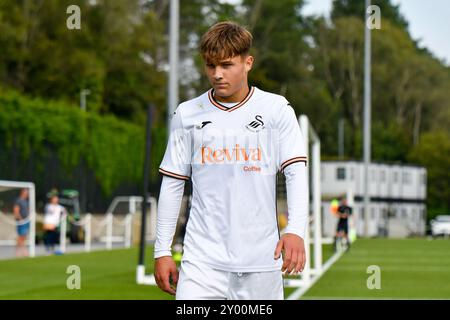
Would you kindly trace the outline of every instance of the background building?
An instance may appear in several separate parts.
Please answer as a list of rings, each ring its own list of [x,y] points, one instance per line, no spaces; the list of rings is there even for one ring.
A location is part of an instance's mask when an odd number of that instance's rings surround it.
[[[383,163],[371,163],[369,170],[369,184],[370,206],[367,236],[404,237],[418,235],[424,235],[426,230],[426,182],[427,172],[424,167],[409,165],[394,165]],[[348,194],[350,203],[353,208],[354,215],[353,220],[358,235],[365,235],[364,221],[365,217],[363,206],[363,189],[364,167],[362,162],[354,161],[322,161],[321,167],[323,230],[324,236],[332,236],[335,231],[337,221],[336,217],[331,214],[330,207],[331,200]]]

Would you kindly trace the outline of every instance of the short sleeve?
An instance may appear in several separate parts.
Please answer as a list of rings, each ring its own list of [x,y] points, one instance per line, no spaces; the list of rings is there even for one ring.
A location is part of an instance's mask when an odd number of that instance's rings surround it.
[[[278,169],[282,172],[288,166],[293,163],[302,162],[307,166],[307,157],[305,143],[295,112],[291,105],[285,100],[282,105],[279,114],[277,129],[278,131]]]
[[[177,108],[173,115],[171,122],[169,138],[163,159],[160,165],[159,172],[164,175],[183,180],[189,180],[191,172],[191,147],[189,131],[183,128],[182,117],[180,108]]]

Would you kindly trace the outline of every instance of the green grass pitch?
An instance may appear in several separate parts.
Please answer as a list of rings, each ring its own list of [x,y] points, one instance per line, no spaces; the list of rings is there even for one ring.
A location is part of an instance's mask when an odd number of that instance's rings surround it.
[[[450,299],[450,241],[444,239],[438,240],[414,239],[400,240],[378,239],[359,239],[350,250],[341,257],[301,299],[395,299],[402,298],[425,299]],[[135,271],[138,254],[137,248],[83,253],[0,261],[0,299],[174,299],[170,296],[154,286],[143,286],[135,284]],[[66,272],[68,265],[78,265],[81,270],[81,290],[68,290],[65,282],[69,276]],[[368,289],[366,283],[369,275],[366,268],[371,265],[378,265],[381,270],[381,289]],[[324,259],[328,259],[332,253],[330,246],[324,246]],[[148,248],[146,254],[147,261],[152,261],[152,249]],[[152,263],[147,263],[147,272],[152,273]],[[296,289],[286,288],[286,297]]]
[[[343,255],[301,299],[450,299],[450,241],[446,239],[429,240],[425,239],[408,239],[400,240],[378,239],[360,239],[354,243],[350,251]],[[381,289],[367,289],[367,279],[372,275],[366,272],[369,265],[376,265],[380,267],[381,275]]]
[[[170,295],[161,291],[155,286],[137,285],[135,281],[135,272],[138,259],[138,251],[136,247],[131,249],[119,249],[108,251],[99,251],[88,253],[81,253],[52,256],[0,261],[0,299],[171,299]],[[70,275],[65,272],[70,264],[80,266],[81,274],[81,290],[67,290],[66,282]],[[149,248],[146,252],[146,260],[150,261],[153,251]],[[147,265],[148,272],[152,272],[153,263]]]

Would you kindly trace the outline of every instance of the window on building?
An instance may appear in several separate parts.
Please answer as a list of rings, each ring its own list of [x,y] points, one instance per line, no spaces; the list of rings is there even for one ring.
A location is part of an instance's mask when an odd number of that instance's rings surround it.
[[[345,176],[346,172],[344,167],[338,167],[337,170],[337,180],[345,180],[346,177]]]
[[[383,183],[385,182],[386,178],[385,170],[381,170],[380,175],[380,182]]]
[[[426,175],[427,174],[423,173],[421,175],[421,183],[422,185],[426,185]]]
[[[398,175],[397,171],[394,171],[393,176],[393,182],[396,183],[398,182]]]
[[[402,177],[402,183],[405,184],[410,184],[411,180],[411,176],[409,172],[403,172]]]
[[[325,169],[322,165],[321,167],[321,172],[320,173],[322,182],[325,178]]]
[[[402,219],[406,219],[407,217],[407,211],[404,207],[403,209],[402,207],[401,214]]]
[[[389,217],[393,218],[397,218],[398,216],[397,217],[398,210],[396,208],[392,208],[390,212]]]
[[[350,168],[350,180],[352,180],[353,182],[354,178],[354,168],[352,168],[354,167]]]
[[[371,171],[371,178],[372,182],[376,182],[376,171],[377,170],[373,169]]]
[[[375,209],[373,208],[371,208],[371,219],[374,220],[375,220],[375,214],[376,216],[375,212]]]

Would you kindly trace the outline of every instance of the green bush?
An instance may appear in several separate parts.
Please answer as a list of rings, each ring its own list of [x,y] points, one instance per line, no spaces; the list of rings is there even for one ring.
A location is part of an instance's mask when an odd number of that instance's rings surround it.
[[[116,118],[110,115],[105,116],[80,110],[77,106],[71,105],[62,101],[47,101],[37,98],[30,98],[8,89],[0,88],[0,140],[7,150],[2,150],[3,156],[8,156],[8,151],[14,146],[20,150],[21,160],[26,161],[32,151],[40,159],[44,158],[50,149],[54,150],[62,167],[69,173],[83,161],[94,174],[105,195],[110,195],[116,187],[123,183],[138,183],[142,182],[145,139],[145,128]],[[153,128],[152,160],[151,167],[153,177],[163,153],[165,142],[165,129]]]

